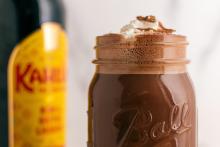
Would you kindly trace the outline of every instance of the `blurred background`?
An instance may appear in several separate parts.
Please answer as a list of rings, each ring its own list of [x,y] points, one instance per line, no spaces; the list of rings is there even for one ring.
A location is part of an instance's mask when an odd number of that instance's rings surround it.
[[[67,22],[67,28],[70,46],[69,81],[68,118],[68,147],[86,147],[87,133],[87,116],[86,112],[87,108],[87,93],[89,84],[94,72],[95,66],[91,64],[95,52],[93,49],[95,42],[95,36],[111,32],[118,32],[122,26],[128,23],[138,15],[156,15],[168,27],[175,28],[178,34],[182,34],[187,36],[190,43],[188,50],[188,58],[192,61],[188,68],[195,86],[197,97],[197,102],[199,113],[198,119],[199,121],[199,147],[219,147],[220,145],[219,139],[220,125],[220,70],[220,1],[218,0],[64,0],[66,8]]]

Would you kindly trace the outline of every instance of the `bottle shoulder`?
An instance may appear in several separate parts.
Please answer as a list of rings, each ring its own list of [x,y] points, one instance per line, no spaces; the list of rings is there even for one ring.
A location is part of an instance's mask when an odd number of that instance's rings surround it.
[[[91,83],[92,85],[101,84],[112,83],[124,85],[125,83],[129,85],[131,84],[132,85],[144,84],[145,86],[147,85],[151,85],[151,86],[155,84],[156,86],[158,83],[162,83],[166,86],[170,86],[173,85],[173,87],[177,87],[174,85],[176,84],[184,86],[185,85],[184,83],[191,85],[192,85],[192,83],[188,73],[172,74],[103,74],[95,73],[95,74]]]
[[[118,93],[116,94],[121,95],[124,93],[128,93],[132,94],[139,93],[147,93],[148,97],[152,97],[156,98],[161,97],[169,97],[170,99],[174,99],[177,101],[182,101],[182,100],[190,98],[190,99],[194,99],[194,91],[191,82],[187,73],[183,73],[185,74],[181,74],[159,75],[152,75],[148,74],[144,75],[117,75],[99,74],[95,74],[90,86],[90,93],[96,94],[97,93],[102,93],[107,95],[109,93]]]

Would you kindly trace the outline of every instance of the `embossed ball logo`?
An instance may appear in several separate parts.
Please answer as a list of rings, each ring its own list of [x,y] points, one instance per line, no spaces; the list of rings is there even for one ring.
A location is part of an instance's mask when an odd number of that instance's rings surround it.
[[[149,140],[150,141],[155,142],[155,146],[159,143],[163,143],[164,146],[167,143],[172,145],[173,146],[177,146],[178,144],[175,138],[176,135],[179,135],[191,129],[192,125],[190,124],[186,121],[189,114],[189,107],[187,103],[182,104],[184,105],[176,105],[172,106],[170,111],[169,118],[167,118],[167,120],[156,121],[155,123],[153,114],[154,113],[149,110],[146,111],[143,107],[136,108],[132,108],[124,109],[116,114],[114,117],[114,122],[113,120],[114,126],[118,129],[119,133],[118,131],[117,143],[119,147],[129,146],[133,146],[148,145]],[[168,143],[167,141],[168,138]]]

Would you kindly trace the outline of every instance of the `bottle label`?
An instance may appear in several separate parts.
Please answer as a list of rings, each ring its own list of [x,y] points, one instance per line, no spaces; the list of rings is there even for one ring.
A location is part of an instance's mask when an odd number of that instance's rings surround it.
[[[10,147],[65,147],[65,115],[66,83],[67,41],[65,33],[59,25],[55,23],[44,23],[42,27],[20,43],[14,50],[10,59],[9,66],[9,94],[10,132]]]

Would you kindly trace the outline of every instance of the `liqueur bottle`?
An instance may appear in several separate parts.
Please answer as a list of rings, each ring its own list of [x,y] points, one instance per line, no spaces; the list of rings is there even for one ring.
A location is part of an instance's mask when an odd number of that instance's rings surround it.
[[[67,54],[67,38],[64,29],[64,12],[63,5],[61,0],[12,0],[16,13],[17,37],[17,41],[11,54],[8,67],[8,89],[9,111],[9,147],[65,147],[65,110],[66,88],[66,76]]]

